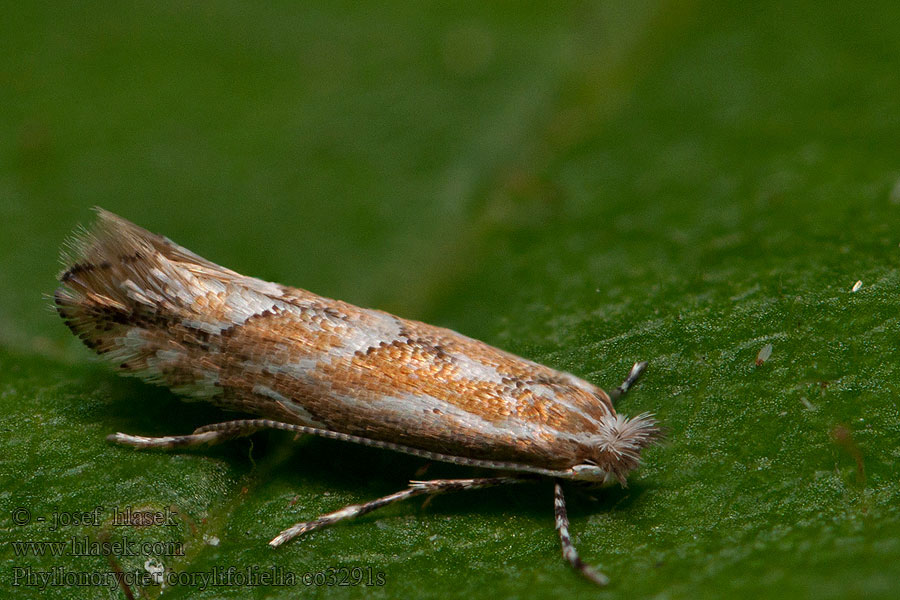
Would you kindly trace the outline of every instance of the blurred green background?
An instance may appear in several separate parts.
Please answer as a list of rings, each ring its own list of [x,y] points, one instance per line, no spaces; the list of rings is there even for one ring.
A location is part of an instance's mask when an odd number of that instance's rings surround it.
[[[900,587],[900,415],[898,411],[897,301],[900,255],[900,7],[895,3],[722,3],[718,2],[390,3],[379,6],[350,2],[5,4],[0,27],[0,488],[3,594],[26,598],[124,598],[124,591],[97,587],[13,587],[15,569],[99,572],[115,568],[104,556],[17,556],[12,541],[135,539],[185,542],[185,556],[157,558],[175,572],[280,567],[299,573],[345,567],[385,574],[383,587],[166,587],[165,598],[413,597],[520,598],[559,595],[576,598],[896,598]],[[271,551],[265,542],[295,521],[398,490],[421,473],[422,460],[340,443],[265,433],[208,450],[140,453],[105,443],[106,433],[179,434],[229,415],[111,373],[70,335],[43,296],[54,290],[58,247],[75,225],[89,223],[98,204],[237,271],[456,329],[611,388],[637,359],[650,360],[650,370],[620,408],[628,415],[651,409],[667,428],[667,442],[650,450],[628,490],[568,491],[574,540],[586,560],[605,569],[613,584],[602,593],[573,573],[559,556],[549,484],[474,492],[399,505]],[[33,518],[97,507],[176,508],[179,525],[169,528],[68,527],[54,533]],[[144,571],[147,557],[115,555],[119,569]],[[471,476],[472,471],[434,464],[425,476]],[[30,510],[28,525],[12,523],[17,506]],[[769,343],[773,354],[757,367],[756,354]],[[159,587],[147,587],[139,597],[159,598]]]

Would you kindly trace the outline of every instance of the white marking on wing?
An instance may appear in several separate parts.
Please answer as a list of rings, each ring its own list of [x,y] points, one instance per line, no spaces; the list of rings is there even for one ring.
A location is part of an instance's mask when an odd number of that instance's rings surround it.
[[[287,409],[296,414],[303,423],[311,427],[325,428],[325,424],[314,419],[313,415],[308,412],[298,403],[291,400],[267,386],[260,384],[255,384],[252,389],[253,393],[265,396],[278,402]]]

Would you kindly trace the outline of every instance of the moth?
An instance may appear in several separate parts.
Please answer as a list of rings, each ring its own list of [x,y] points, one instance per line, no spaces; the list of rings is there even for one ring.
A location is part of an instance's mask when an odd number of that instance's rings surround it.
[[[640,464],[641,451],[660,436],[656,421],[648,412],[629,419],[617,413],[612,402],[627,392],[647,365],[636,362],[624,382],[610,393],[578,377],[543,366],[447,329],[321,297],[305,290],[268,282],[231,271],[99,207],[94,227],[75,233],[63,251],[64,268],[54,298],[58,313],[76,336],[124,374],[169,387],[174,393],[257,416],[199,427],[191,434],[150,438],[116,432],[109,440],[138,448],[175,448],[218,442],[270,428],[373,446],[438,461],[499,471],[494,477],[411,481],[407,489],[366,503],[348,506],[287,528],[268,543],[275,548],[293,538],[407,498],[546,479],[554,482],[555,523],[565,560],[594,583],[607,584],[606,575],[582,562],[570,538],[562,480],[626,484],[626,476]]]

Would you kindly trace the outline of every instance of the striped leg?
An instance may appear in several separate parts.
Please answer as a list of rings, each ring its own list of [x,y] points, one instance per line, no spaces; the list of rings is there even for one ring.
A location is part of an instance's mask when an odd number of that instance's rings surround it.
[[[584,563],[581,559],[571,540],[568,528],[569,524],[564,497],[561,484],[555,481],[554,503],[556,528],[560,538],[562,554],[574,569],[593,582],[601,586],[606,586],[610,582],[607,576]]]
[[[333,512],[322,515],[310,521],[298,523],[283,531],[268,543],[274,548],[300,535],[335,524],[340,521],[350,519],[370,512],[387,505],[416,496],[425,495],[431,496],[449,492],[475,489],[534,480],[526,477],[510,476],[468,479],[443,479],[424,481],[412,481],[407,489],[361,504],[350,505]]]
[[[649,364],[645,361],[641,361],[634,364],[626,378],[621,385],[616,388],[609,393],[610,398],[614,402],[627,393],[634,384],[641,376]]]

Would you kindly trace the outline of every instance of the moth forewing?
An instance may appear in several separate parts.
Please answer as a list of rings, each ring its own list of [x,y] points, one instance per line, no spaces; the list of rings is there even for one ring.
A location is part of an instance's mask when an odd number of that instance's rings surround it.
[[[641,451],[660,435],[654,419],[647,413],[629,419],[617,413],[612,402],[634,385],[647,363],[636,363],[623,384],[610,394],[581,378],[543,366],[446,329],[333,300],[302,290],[240,275],[100,208],[95,226],[75,235],[68,245],[55,299],[58,312],[75,335],[124,374],[169,387],[177,393],[259,416],[200,428],[192,434],[151,438],[118,433],[111,440],[136,447],[178,447],[215,442],[267,428],[284,429],[394,450],[441,461],[505,471],[506,475],[474,479],[414,482],[405,490],[365,504],[350,506],[285,530],[270,542],[274,547],[300,534],[415,496],[519,482],[536,477],[625,484],[628,473],[640,465]],[[605,578],[582,563],[570,542],[562,490],[557,483],[554,494],[558,530],[566,559],[589,579],[601,584]]]

